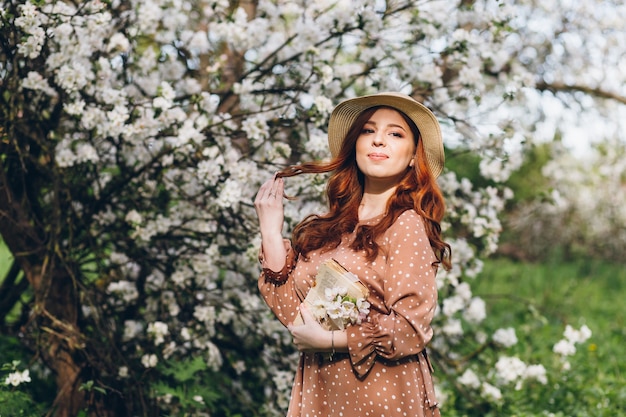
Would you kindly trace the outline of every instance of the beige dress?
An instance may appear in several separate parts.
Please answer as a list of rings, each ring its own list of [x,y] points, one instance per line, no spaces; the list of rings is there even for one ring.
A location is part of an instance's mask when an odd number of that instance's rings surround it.
[[[288,417],[361,417],[440,416],[434,391],[430,364],[424,349],[434,334],[430,325],[437,303],[436,268],[431,265],[436,259],[428,240],[422,218],[413,209],[403,212],[378,242],[381,248],[378,258],[373,262],[366,261],[363,252],[355,252],[348,248],[355,234],[346,235],[337,249],[323,253],[317,251],[310,253],[307,263],[300,257],[285,284],[277,284],[266,279],[262,272],[258,284],[261,294],[278,319],[286,326],[296,318],[298,307],[314,281],[318,266],[325,260],[332,257],[357,276],[369,289],[370,312],[365,323],[347,327],[348,353],[336,354],[331,362],[325,353],[301,353],[300,362],[292,389]],[[373,224],[380,220],[381,216],[360,222],[360,224]]]

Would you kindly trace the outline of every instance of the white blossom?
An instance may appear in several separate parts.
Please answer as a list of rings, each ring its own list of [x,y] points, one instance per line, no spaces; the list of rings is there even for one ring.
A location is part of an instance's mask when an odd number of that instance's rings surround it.
[[[135,283],[129,281],[123,280],[118,281],[110,283],[107,288],[107,292],[113,294],[118,295],[125,301],[123,302],[129,303],[137,299],[139,295]]]
[[[121,378],[127,378],[129,375],[129,371],[127,366],[121,366],[118,370],[118,376]]]
[[[466,282],[462,282],[455,287],[455,293],[463,302],[467,302],[471,300],[472,298],[472,293],[470,285]]]
[[[558,342],[553,346],[553,352],[558,354],[564,357],[574,355],[576,352],[576,344],[585,342],[591,337],[592,333],[588,326],[584,325],[578,330],[574,329],[571,325],[566,325],[564,333],[564,338]]]
[[[153,100],[152,104],[154,108],[163,110],[171,108],[173,104],[172,101],[167,99],[163,97],[157,97]]]
[[[188,144],[191,141],[198,143],[202,142],[203,137],[201,133],[193,126],[193,121],[189,120],[185,120],[182,126],[180,127],[176,136],[169,138],[168,142],[173,146],[178,148]]]
[[[242,197],[242,185],[236,181],[229,179],[227,179],[217,200],[217,204],[222,207],[232,207],[239,203]]]
[[[327,97],[321,96],[317,96],[314,100],[315,107],[316,107],[318,111],[322,114],[330,114],[333,108],[333,104],[331,100]]]
[[[483,382],[481,386],[481,391],[482,395],[488,399],[496,402],[501,400],[502,398],[502,392],[496,387],[486,382]]]
[[[467,369],[458,379],[459,383],[473,389],[478,389],[481,385],[480,379],[478,377],[471,369]]]
[[[15,19],[15,25],[24,29],[28,34],[33,28],[37,27],[44,22],[45,17],[40,12],[34,4],[30,2],[18,5],[18,9],[21,15]]]
[[[462,326],[461,321],[457,319],[448,319],[442,329],[443,333],[448,336],[455,338],[462,336],[464,332]]]
[[[553,347],[553,351],[558,354],[562,356],[568,356],[573,355],[576,353],[576,349],[575,345],[571,341],[563,339],[556,343]]]
[[[190,330],[186,327],[185,327],[181,329],[181,333],[180,334],[183,340],[188,341],[191,339],[191,335]]]
[[[131,224],[140,224],[143,222],[143,218],[140,213],[133,209],[128,212],[125,217],[125,221]]]
[[[35,26],[33,27],[25,27],[25,32],[29,33],[25,38],[23,42],[18,45],[18,52],[23,55],[30,59],[35,59],[40,55],[45,39],[45,32],[42,27]],[[16,19],[18,22],[21,18]]]
[[[525,374],[527,366],[522,360],[517,357],[502,357],[495,363],[495,369],[498,379],[505,384],[509,383],[514,382]]]
[[[100,109],[92,106],[87,106],[84,111],[81,118],[81,124],[85,129],[90,130],[98,127],[103,124],[106,120],[106,113]]]
[[[186,273],[182,272],[184,271],[177,270],[171,275],[171,279],[177,286],[184,287],[188,278]]]
[[[206,112],[211,114],[215,112],[220,102],[219,96],[214,94],[210,94],[206,92],[202,92],[201,95],[202,99],[200,103],[200,107]]]
[[[442,312],[447,316],[451,316],[460,311],[464,308],[465,304],[461,296],[453,296],[443,299],[443,307]]]
[[[27,78],[22,80],[22,87],[28,89],[39,90],[51,96],[56,96],[56,91],[49,86],[48,80],[44,78],[41,74],[35,71],[29,71]]]
[[[163,359],[167,360],[171,358],[177,351],[178,346],[177,346],[176,342],[172,341],[171,341],[165,345],[162,350],[162,353]]]
[[[27,382],[31,382],[31,380],[28,369],[23,371],[19,371],[11,372],[5,379],[5,384],[10,385],[16,387],[23,383]]]
[[[135,320],[124,320],[124,327],[123,340],[127,341],[132,340],[137,337],[141,333],[142,333],[144,328],[143,323]]]
[[[245,362],[240,360],[241,361],[237,361],[233,364],[233,368],[237,374],[241,375],[244,371],[245,372],[247,368]]]
[[[68,92],[73,92],[77,91],[85,86],[89,80],[89,76],[90,72],[82,62],[76,61],[75,62],[61,66],[58,70],[55,78],[57,83],[65,90]]]
[[[154,354],[146,354],[141,357],[141,361],[142,365],[146,368],[152,368],[156,367],[158,363],[158,359],[156,355]]]
[[[214,343],[208,342],[207,345],[207,364],[209,368],[215,371],[219,370],[219,369],[223,362],[223,359],[219,349]]]
[[[548,382],[547,377],[547,372],[545,367],[540,364],[535,365],[529,365],[526,369],[524,375],[525,379],[533,379],[545,385]]]
[[[583,343],[591,337],[592,333],[588,326],[584,325],[578,330],[574,329],[571,325],[566,325],[566,328],[564,332],[564,337],[573,344],[579,343]]]
[[[322,134],[312,134],[309,138],[309,140],[305,143],[305,147],[306,151],[314,156],[326,156],[330,154],[328,148],[327,136]]]
[[[485,319],[487,315],[486,310],[486,304],[483,299],[478,297],[474,297],[470,302],[464,313],[464,318],[470,323],[476,324],[481,323]]]
[[[510,328],[500,328],[494,332],[493,337],[493,341],[497,344],[506,348],[513,346],[518,342],[517,336],[514,328],[508,327]]]
[[[58,146],[55,149],[55,162],[60,168],[64,168],[72,166],[77,159],[75,155],[69,147],[65,146],[64,142],[60,142]]]
[[[130,43],[127,37],[122,33],[117,32],[109,40],[108,47],[108,51],[127,51],[130,47]]]
[[[248,118],[242,122],[242,129],[246,134],[251,141],[253,145],[257,145],[263,140],[267,138],[269,134],[268,127],[265,118],[258,115],[253,117]]]
[[[88,143],[79,143],[76,147],[75,156],[76,154],[76,162],[81,163],[88,162],[95,163],[99,161],[99,156],[94,146]]]
[[[147,330],[148,334],[151,335],[154,340],[154,345],[157,346],[163,343],[165,336],[169,335],[169,329],[167,323],[159,321],[155,322],[149,323]]]
[[[81,115],[85,108],[85,102],[81,99],[77,99],[73,101],[65,104],[64,105],[64,110],[69,114],[74,116],[78,116]]]
[[[216,316],[215,308],[211,306],[195,306],[193,316],[201,322],[211,323],[215,320]]]

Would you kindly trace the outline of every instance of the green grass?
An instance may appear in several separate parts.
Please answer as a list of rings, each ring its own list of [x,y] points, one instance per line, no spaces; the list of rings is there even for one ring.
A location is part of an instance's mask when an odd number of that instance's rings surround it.
[[[3,281],[6,274],[9,270],[12,264],[13,258],[6,245],[2,238],[0,236],[0,283]]]
[[[541,363],[555,358],[551,353],[552,346],[561,338],[566,323],[578,328],[585,323],[593,332],[591,339],[579,348],[579,352],[571,358],[572,371],[557,377],[542,397],[548,404],[538,409],[548,409],[557,416],[626,416],[626,361],[624,357],[624,344],[626,340],[626,308],[624,304],[626,297],[626,268],[622,265],[584,259],[570,263],[557,262],[542,264],[520,263],[505,259],[494,259],[486,262],[484,272],[471,284],[475,294],[484,298],[488,306],[487,328],[493,330],[499,327],[513,327],[529,330],[527,334],[521,337],[519,345],[515,347],[514,353],[535,359]]]

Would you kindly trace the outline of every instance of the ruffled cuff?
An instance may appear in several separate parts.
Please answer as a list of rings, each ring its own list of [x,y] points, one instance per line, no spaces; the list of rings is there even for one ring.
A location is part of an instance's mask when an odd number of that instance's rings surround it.
[[[390,347],[383,344],[382,330],[375,317],[371,317],[368,321],[359,326],[354,326],[348,327],[348,346],[352,368],[361,380],[370,372],[378,356],[389,359],[390,355]],[[418,371],[424,384],[426,398],[426,402],[431,409],[436,408],[438,404],[435,393],[434,383],[432,378],[433,368],[425,348],[421,351],[403,359],[407,360],[413,358],[417,359],[418,365]]]
[[[283,239],[286,251],[286,261],[284,267],[279,271],[274,271],[266,266],[265,260],[262,248],[259,251],[258,259],[262,268],[262,273],[266,281],[276,285],[281,285],[286,282],[290,273],[295,266],[296,260],[296,255],[291,245],[291,242],[287,239]]]
[[[348,333],[348,348],[353,369],[357,374],[359,378],[364,378],[374,365],[378,351],[384,352],[385,348],[382,342],[381,329],[375,317],[370,317],[367,322],[362,323],[360,326],[352,326],[347,329]]]

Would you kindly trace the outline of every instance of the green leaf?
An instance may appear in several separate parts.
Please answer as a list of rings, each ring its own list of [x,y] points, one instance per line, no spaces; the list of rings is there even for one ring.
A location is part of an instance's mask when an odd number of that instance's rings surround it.
[[[203,371],[207,369],[207,365],[202,357],[196,357],[189,360],[178,362],[164,369],[163,373],[171,376],[180,382],[183,382],[191,380],[196,372]]]

